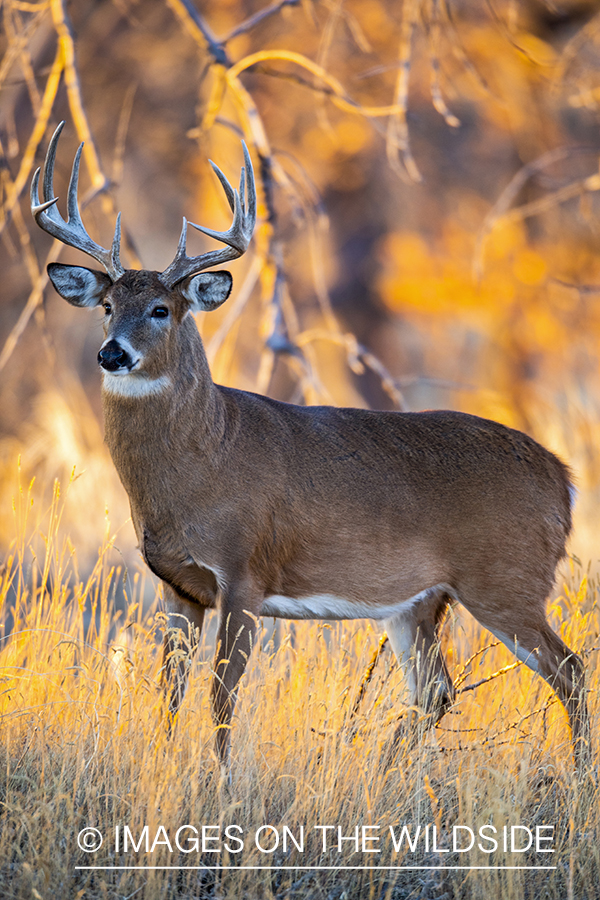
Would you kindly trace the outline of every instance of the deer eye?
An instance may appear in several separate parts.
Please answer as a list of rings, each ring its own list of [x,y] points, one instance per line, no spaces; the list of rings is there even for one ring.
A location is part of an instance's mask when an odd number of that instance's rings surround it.
[[[106,302],[103,305],[105,315],[109,315],[112,311],[112,307],[110,303]]]
[[[167,318],[169,314],[168,308],[164,306],[156,306],[152,311],[151,316],[155,318]]]

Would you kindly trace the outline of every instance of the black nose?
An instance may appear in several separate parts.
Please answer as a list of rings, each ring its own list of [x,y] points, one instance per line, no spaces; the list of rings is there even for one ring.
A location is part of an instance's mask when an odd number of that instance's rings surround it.
[[[108,371],[115,371],[122,368],[130,368],[132,362],[128,354],[119,344],[116,340],[110,340],[101,348],[98,354],[98,362],[101,367]]]

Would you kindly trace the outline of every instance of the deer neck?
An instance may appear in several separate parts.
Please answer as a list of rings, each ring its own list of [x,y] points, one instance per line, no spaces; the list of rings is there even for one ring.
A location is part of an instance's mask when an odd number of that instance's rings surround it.
[[[175,485],[179,477],[177,463],[189,453],[204,454],[208,461],[221,440],[225,427],[225,410],[221,395],[212,378],[203,345],[193,318],[188,315],[178,330],[177,343],[171,358],[175,361],[170,371],[162,377],[157,390],[148,392],[136,391],[117,393],[103,385],[102,395],[105,423],[105,438],[118,473],[132,503],[132,510],[143,507],[145,498],[157,496],[156,486],[172,480]]]

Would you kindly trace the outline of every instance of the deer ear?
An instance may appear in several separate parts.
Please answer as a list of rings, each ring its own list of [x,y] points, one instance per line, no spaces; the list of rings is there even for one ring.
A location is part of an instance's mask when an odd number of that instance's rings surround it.
[[[233,278],[228,271],[217,271],[195,275],[181,287],[181,294],[188,300],[193,311],[211,311],[219,307],[228,297],[231,291]]]
[[[54,263],[50,263],[47,268],[48,276],[59,295],[73,305],[80,307],[94,307],[98,305],[106,291],[112,284],[112,280],[104,273],[83,267]]]

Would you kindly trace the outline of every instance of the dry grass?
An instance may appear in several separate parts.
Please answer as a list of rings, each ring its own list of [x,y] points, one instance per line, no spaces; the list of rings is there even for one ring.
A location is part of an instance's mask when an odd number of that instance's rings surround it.
[[[169,898],[173,897],[380,898],[596,898],[599,877],[598,804],[593,779],[579,783],[573,774],[564,712],[546,686],[522,666],[461,697],[452,714],[445,716],[434,738],[424,735],[418,747],[403,744],[391,766],[386,758],[403,701],[403,682],[385,653],[355,721],[350,721],[354,696],[378,635],[367,623],[278,625],[273,632],[266,624],[245,678],[234,726],[234,780],[230,789],[223,784],[213,750],[213,730],[208,708],[211,628],[209,624],[173,742],[166,742],[160,723],[159,638],[162,623],[156,597],[148,610],[141,601],[151,584],[143,574],[125,578],[111,564],[110,531],[89,579],[79,579],[75,549],[63,533],[61,519],[71,500],[55,489],[51,507],[38,509],[35,486],[20,487],[13,506],[15,537],[2,573],[0,796],[0,892],[3,897]],[[420,840],[414,854],[406,845],[396,854],[388,831],[437,825],[439,846],[448,847],[452,825],[483,826],[553,826],[553,854],[501,852],[435,853]],[[596,721],[598,613],[597,588],[571,566],[567,585],[549,611],[554,626],[574,648],[587,653],[591,714]],[[455,679],[471,684],[513,661],[502,648],[493,647],[464,664],[488,639],[470,618],[453,614],[446,627],[447,651]],[[338,853],[336,829],[327,832],[331,849],[322,851],[322,834],[315,825],[341,826],[343,836],[354,835],[356,826],[379,826],[378,854],[355,853],[349,840]],[[272,854],[258,851],[253,835],[263,824],[305,835],[304,852],[280,845]],[[207,834],[220,853],[180,852],[174,841],[178,827],[217,826]],[[484,870],[296,869],[255,870],[243,866],[485,866]],[[99,829],[105,842],[96,854],[78,849],[78,833],[90,825]],[[138,842],[146,825],[151,852],[122,852],[125,825]],[[224,828],[235,824],[243,828],[244,852],[226,853]],[[194,866],[198,868],[92,871],[77,866]],[[491,868],[506,866],[554,865],[553,870]],[[123,594],[126,614],[115,611],[115,600]],[[262,846],[272,847],[273,833],[262,832]],[[121,853],[115,852],[115,829],[119,827]]]

